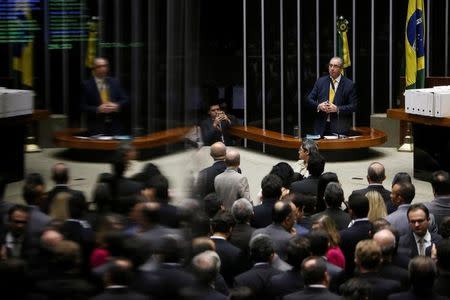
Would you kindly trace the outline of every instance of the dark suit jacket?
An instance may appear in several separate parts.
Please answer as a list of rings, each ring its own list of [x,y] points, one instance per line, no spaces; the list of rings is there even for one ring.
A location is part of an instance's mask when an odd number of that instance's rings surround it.
[[[366,188],[353,191],[353,193],[356,193],[364,195],[368,192],[373,190],[379,192],[383,198],[387,209],[387,213],[389,214],[395,211],[397,208],[393,203],[391,200],[390,195],[391,192],[383,187],[384,186],[376,184],[374,185],[370,185]]]
[[[196,194],[195,196],[199,199],[203,199],[207,194],[215,192],[214,184],[214,180],[217,175],[222,173],[226,169],[226,165],[224,161],[215,161],[213,165],[209,167],[204,169],[199,172],[196,187]]]
[[[316,177],[310,176],[302,180],[293,182],[291,185],[290,190],[291,193],[302,194],[308,194],[317,195],[317,190],[319,179],[319,177]]]
[[[357,276],[362,280],[367,282],[371,285],[372,289],[372,299],[382,300],[387,298],[390,294],[399,292],[401,289],[401,284],[397,281],[382,278],[381,276],[373,272],[368,273],[360,274]]]
[[[230,239],[229,238],[230,243],[239,248],[244,253],[247,255],[249,252],[249,242],[253,233],[256,230],[248,224],[244,223],[245,224],[239,223],[233,227]]]
[[[221,261],[221,265],[220,272],[229,286],[231,286],[233,282],[233,278],[243,270],[243,258],[242,251],[227,241],[222,239],[211,238],[214,242],[216,246],[216,251],[219,256]]]
[[[250,288],[253,292],[254,299],[272,299],[272,294],[270,290],[270,280],[272,276],[282,273],[268,264],[263,264],[254,266],[249,270],[235,277],[234,284],[235,287],[245,286]]]
[[[104,292],[100,294],[93,298],[91,299],[94,300],[144,300],[148,299],[148,297],[144,295],[136,293],[124,287],[125,288],[106,288]]]
[[[356,244],[360,241],[369,238],[369,230],[371,229],[371,225],[369,221],[357,221],[350,227],[340,231],[341,239],[340,247],[345,257],[346,265],[345,271],[348,276],[352,276],[355,266],[354,259],[354,255]]]
[[[382,278],[394,280],[400,282],[401,286],[401,289],[405,291],[405,290],[409,289],[410,284],[409,283],[409,274],[407,270],[391,263],[383,263],[380,268],[379,267],[378,273]]]
[[[105,80],[109,90],[110,101],[117,103],[120,108],[118,113],[103,114],[97,113],[98,106],[102,103],[94,77],[83,82],[82,86],[81,109],[87,113],[87,117],[88,129],[91,134],[97,134],[101,133],[112,134],[123,134],[123,122],[121,114],[126,111],[129,101],[117,80],[111,77],[106,77]],[[106,116],[111,122],[106,129],[105,125]],[[111,132],[107,132],[104,130],[111,130]]]
[[[434,293],[426,293],[423,295],[419,295],[415,294],[412,290],[409,290],[409,291],[390,295],[387,299],[390,300],[444,300],[449,298],[441,296],[440,296]]]
[[[262,228],[267,226],[271,224],[272,222],[272,210],[274,205],[277,200],[278,199],[272,198],[265,198],[262,200],[262,204],[258,205],[254,207],[254,214],[253,218],[251,222],[251,226],[255,228]]]
[[[330,128],[333,133],[337,133],[344,134],[348,133],[352,123],[352,113],[356,111],[358,102],[357,95],[354,83],[349,79],[343,76],[342,76],[335,94],[334,103],[338,108],[338,113],[331,113],[330,116],[331,127]],[[307,98],[307,105],[316,112],[316,117],[314,127],[315,134],[323,135],[326,127],[327,114],[321,111],[317,112],[317,107],[319,103],[328,101],[331,78],[328,74],[318,79]]]
[[[291,293],[298,291],[304,288],[304,281],[300,270],[295,268],[280,274],[271,277],[270,282],[270,288],[272,295],[276,298],[280,298]]]
[[[348,227],[349,222],[350,223],[351,219],[350,215],[342,210],[338,208],[332,208],[328,207],[323,211],[319,213],[315,214],[310,217],[314,220],[315,220],[319,218],[324,215],[326,215],[330,217],[335,223],[338,230],[342,230]]]
[[[450,272],[439,270],[439,274],[434,283],[433,290],[435,292],[439,295],[447,297],[450,297]]]
[[[401,248],[409,250],[409,256],[412,258],[418,255],[418,253],[417,244],[414,236],[412,232],[409,233],[400,237],[399,244],[399,248]],[[439,234],[433,233],[431,231],[431,243],[434,244],[438,245],[442,239],[442,238]],[[431,250],[432,246],[430,246],[425,249],[425,252],[426,256],[431,256]]]
[[[318,288],[306,287],[305,289],[291,294],[289,294],[282,298],[284,300],[337,300],[341,299],[341,297],[335,294],[330,292],[328,289],[324,288]]]
[[[235,143],[226,130],[232,125],[226,121],[222,121],[221,124],[222,131],[220,131],[213,126],[213,120],[209,117],[202,121],[200,125],[203,144],[206,146],[212,145],[216,142],[224,142],[225,145],[234,145]],[[223,134],[223,140],[221,139]]]

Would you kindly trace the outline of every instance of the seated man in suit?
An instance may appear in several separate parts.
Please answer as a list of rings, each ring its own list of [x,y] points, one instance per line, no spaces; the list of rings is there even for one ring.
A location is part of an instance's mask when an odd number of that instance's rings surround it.
[[[354,83],[349,79],[342,75],[343,61],[340,57],[334,57],[330,60],[328,68],[329,74],[318,79],[307,98],[307,105],[317,113],[314,125],[314,130],[315,134],[323,136],[335,133],[340,134],[347,134],[352,124],[352,113],[356,111],[358,99]]]
[[[95,58],[92,72],[94,77],[82,83],[81,110],[87,113],[87,126],[90,134],[105,134],[110,135],[123,134],[125,130],[123,124],[124,112],[129,103],[127,98],[118,81],[114,78],[108,76],[109,68],[108,60],[104,58]]]
[[[429,209],[422,203],[412,204],[408,209],[407,216],[410,227],[410,232],[400,237],[399,243],[399,247],[409,249],[410,257],[414,257],[418,255],[425,256],[431,256],[432,244],[438,244],[443,239],[439,234],[433,233],[428,230],[430,219]]]
[[[216,142],[222,142],[226,145],[234,145],[235,143],[228,134],[227,130],[230,126],[235,125],[225,112],[221,110],[219,101],[217,101],[210,104],[208,112],[209,117],[203,120],[200,125],[203,145],[211,145]]]

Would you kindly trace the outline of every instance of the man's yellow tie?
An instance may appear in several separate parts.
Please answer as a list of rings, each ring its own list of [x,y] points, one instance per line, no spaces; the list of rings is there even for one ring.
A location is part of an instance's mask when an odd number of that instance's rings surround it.
[[[335,86],[336,80],[334,79],[333,78],[332,83],[333,87],[330,86],[329,91],[329,102],[331,105],[334,101],[335,93]]]
[[[100,97],[103,105],[104,104],[109,102],[109,94],[108,89],[106,85],[107,84],[103,84],[100,91]]]

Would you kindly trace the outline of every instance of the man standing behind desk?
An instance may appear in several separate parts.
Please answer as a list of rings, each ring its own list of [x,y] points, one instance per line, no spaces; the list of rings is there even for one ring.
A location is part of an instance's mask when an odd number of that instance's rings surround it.
[[[104,58],[95,58],[92,72],[94,77],[82,83],[82,96],[81,105],[82,111],[87,112],[87,127],[90,134],[97,134],[116,135],[124,133],[124,127],[122,123],[123,112],[129,103],[128,99],[120,86],[119,82],[115,79],[108,76],[109,68],[108,60]]]
[[[356,111],[358,99],[354,83],[349,79],[345,77],[341,74],[343,65],[343,60],[339,57],[334,57],[330,60],[328,68],[329,74],[318,79],[307,98],[307,103],[310,108],[314,109],[317,113],[314,124],[314,133],[323,137],[325,135],[331,135],[335,133],[340,134],[348,134],[349,130],[352,125],[352,113]]]

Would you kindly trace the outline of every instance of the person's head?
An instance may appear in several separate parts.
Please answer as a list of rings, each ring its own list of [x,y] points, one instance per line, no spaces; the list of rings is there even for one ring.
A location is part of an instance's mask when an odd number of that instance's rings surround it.
[[[415,293],[425,295],[429,295],[432,289],[435,279],[437,275],[437,269],[435,264],[431,258],[426,256],[415,256],[409,263],[408,269],[409,271],[409,277],[412,288]]]
[[[261,182],[262,194],[263,198],[278,198],[281,196],[282,180],[277,176],[273,174],[269,174],[264,177]]]
[[[158,202],[165,203],[169,202],[169,182],[167,178],[163,175],[158,175],[154,176],[145,184],[145,188],[151,190],[151,193]]]
[[[214,242],[209,237],[205,236],[202,236],[192,239],[190,253],[192,257],[203,252],[208,250],[212,251],[216,251],[216,246]]]
[[[138,212],[136,212],[137,218],[138,223],[145,228],[148,226],[150,226],[161,223],[160,222],[160,210],[161,206],[160,203],[154,202],[145,202],[147,203],[138,204],[137,208]]]
[[[366,195],[369,201],[369,207],[368,218],[370,222],[379,218],[383,218],[387,216],[387,211],[386,206],[384,200],[382,196],[378,191],[372,190],[366,193]]]
[[[409,224],[412,231],[418,236],[423,237],[427,233],[430,219],[429,214],[429,210],[425,205],[421,203],[413,204],[408,208],[407,215]]]
[[[322,215],[312,221],[312,225],[311,229],[314,231],[318,230],[322,230],[326,232],[328,236],[329,240],[329,243],[334,246],[338,246],[340,242],[340,236],[333,219],[327,215]]]
[[[384,262],[387,258],[389,262],[391,260],[390,259],[396,248],[396,239],[394,234],[388,229],[382,229],[374,234],[373,236],[373,240],[380,246],[382,253]]]
[[[308,237],[310,241],[311,250],[311,254],[315,256],[325,256],[329,247],[329,236],[327,232],[322,229],[314,229],[316,230],[312,230],[309,234]]]
[[[413,200],[415,196],[415,188],[414,186],[411,182],[405,181],[401,182],[398,182],[394,184],[392,188],[390,197],[394,205],[398,207],[402,204],[410,204]]]
[[[314,256],[310,256],[303,261],[302,264],[301,272],[304,279],[305,285],[322,284],[328,286],[329,281],[327,272],[327,268],[325,260],[321,257]]]
[[[304,161],[307,162],[308,162],[309,155],[313,152],[319,152],[318,146],[317,143],[313,140],[309,139],[305,139],[303,140],[298,152],[299,156],[299,159]]]
[[[444,239],[446,239],[450,238],[450,216],[446,216],[446,218],[445,216],[439,225],[438,223],[439,233]]]
[[[369,231],[369,236],[372,236],[377,232],[383,229],[388,229],[392,231],[393,229],[393,228],[389,222],[384,218],[380,218],[373,220],[369,223],[371,223],[371,228]]]
[[[225,156],[225,162],[227,167],[232,167],[236,168],[239,167],[240,163],[240,155],[238,151],[233,149],[232,150],[228,150]]]
[[[378,243],[373,240],[362,240],[356,245],[355,256],[355,263],[358,267],[360,272],[376,271],[382,260],[382,255],[381,248]]]
[[[75,242],[67,240],[63,240],[55,244],[53,248],[53,254],[51,262],[53,267],[54,267],[58,270],[67,272],[68,271],[77,271],[79,266],[81,262],[81,253],[80,246]]]
[[[367,172],[367,179],[369,183],[377,183],[381,184],[385,179],[386,178],[384,165],[378,162],[374,162],[369,165]]]
[[[27,226],[29,218],[29,210],[27,206],[19,204],[17,204],[10,208],[8,212],[8,216],[9,230],[14,237],[18,237],[25,233]]]
[[[343,66],[343,62],[342,58],[338,57],[333,57],[332,59],[331,57],[328,67],[329,75],[334,79],[338,78],[341,74],[341,73]]]
[[[211,105],[209,106],[208,115],[212,118],[210,119],[215,119],[218,115],[218,114],[222,113],[219,103],[211,103]]]
[[[25,201],[28,205],[39,205],[42,197],[44,195],[46,187],[44,179],[42,175],[38,173],[31,173],[25,176],[24,185],[22,191],[22,196]]]
[[[289,188],[292,182],[292,179],[294,175],[294,171],[293,169],[288,163],[284,162],[280,162],[273,166],[273,167],[269,174],[273,174],[279,176],[283,183],[283,187],[288,188]]]
[[[448,272],[450,271],[450,240],[448,239],[444,239],[436,246],[437,256],[437,266],[438,266],[440,270]]]
[[[106,77],[108,75],[109,71],[109,63],[107,59],[105,58],[99,57],[94,59],[93,73],[95,77],[102,78]]]
[[[287,258],[286,262],[294,268],[296,269],[300,269],[303,260],[311,255],[311,245],[309,239],[306,237],[296,235],[290,239],[288,245],[286,252],[287,254]]]
[[[241,224],[248,223],[252,217],[254,213],[252,203],[251,205],[250,201],[244,198],[240,198],[233,203],[231,208],[231,212],[236,222]]]
[[[434,194],[438,196],[450,195],[450,180],[449,173],[445,171],[441,170],[437,171],[432,174],[432,182],[431,182]]]
[[[412,179],[410,175],[406,172],[399,172],[395,174],[393,179],[392,182],[391,187],[395,186],[394,185],[394,184],[402,182],[407,182],[412,183]]]
[[[191,263],[194,275],[195,275],[199,283],[203,286],[208,286],[212,284],[216,277],[219,272],[221,264],[220,258],[216,252],[208,250],[194,256]]]
[[[273,257],[274,253],[274,249],[273,244],[271,239],[268,235],[264,234],[257,234],[252,237],[249,243],[250,252],[250,256],[253,262],[256,263],[262,262],[266,263],[270,263]]]
[[[54,164],[51,170],[52,175],[52,179],[55,183],[56,184],[66,184],[69,180],[69,170],[66,164],[61,162]]]
[[[166,234],[160,238],[161,245],[159,251],[160,257],[162,262],[169,263],[179,263],[183,259],[186,252],[185,244],[184,240],[182,240],[180,236],[176,234]]]
[[[325,160],[323,156],[317,152],[312,152],[309,156],[307,168],[308,171],[311,176],[318,177],[323,173],[325,165]]]
[[[204,206],[205,211],[209,218],[213,218],[218,212],[224,210],[222,203],[218,198],[216,193],[210,193],[203,198]]]
[[[373,298],[371,298],[372,292],[372,285],[366,281],[359,278],[351,278],[344,283],[340,286],[341,298],[343,300],[369,300]]]
[[[327,206],[333,208],[340,208],[344,199],[344,193],[341,185],[337,182],[329,182],[326,187],[324,193],[324,199]]]
[[[106,272],[104,280],[106,286],[128,286],[132,282],[133,272],[133,265],[131,261],[125,258],[114,258],[111,263]]]
[[[65,239],[64,238],[63,234],[58,231],[54,229],[46,229],[42,234],[40,238],[40,245],[45,249],[50,250],[52,251],[57,244],[61,241]]]
[[[224,160],[226,155],[226,147],[224,143],[220,142],[216,142],[210,146],[210,155],[215,161],[220,160]]]
[[[220,211],[212,218],[211,223],[211,233],[214,234],[221,234],[225,236],[229,236],[235,224],[234,218],[232,216],[230,212],[226,211]]]
[[[361,194],[356,193],[352,193],[349,197],[348,203],[349,207],[349,211],[352,217],[356,219],[360,218],[364,218],[367,217],[369,209],[369,202],[366,196]]]
[[[320,175],[317,187],[317,195],[319,200],[319,197],[323,198],[325,189],[329,182],[339,182],[337,174],[333,172],[325,172]]]
[[[274,224],[278,224],[284,227],[287,231],[291,230],[296,221],[296,212],[295,205],[291,202],[289,202],[277,201],[273,207],[272,216],[272,220]]]

